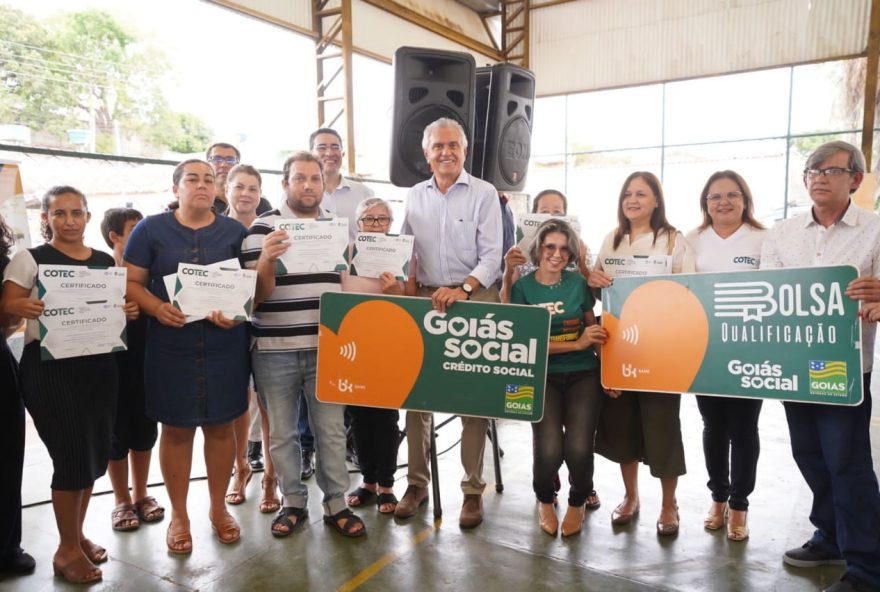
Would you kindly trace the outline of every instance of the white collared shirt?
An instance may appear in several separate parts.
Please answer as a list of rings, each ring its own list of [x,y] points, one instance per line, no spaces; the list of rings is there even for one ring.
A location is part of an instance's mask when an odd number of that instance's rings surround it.
[[[407,194],[406,211],[401,233],[414,235],[414,251],[419,261],[417,280],[422,284],[434,287],[460,285],[469,275],[475,278],[485,287],[491,286],[499,276],[502,257],[503,237],[501,206],[496,189],[490,184],[463,171],[445,194],[440,192],[433,177],[412,187]]]
[[[375,196],[374,192],[368,187],[361,183],[342,176],[339,185],[333,193],[324,192],[321,204],[322,209],[339,218],[344,217],[349,219],[349,234],[352,241],[356,238],[358,230],[356,215],[357,206],[364,200]]]
[[[812,211],[777,223],[769,232],[762,249],[760,268],[827,266],[849,264],[858,267],[860,277],[880,277],[880,217],[851,203],[841,219],[827,228],[815,221]],[[863,373],[872,371],[876,324],[862,321],[862,351]]]

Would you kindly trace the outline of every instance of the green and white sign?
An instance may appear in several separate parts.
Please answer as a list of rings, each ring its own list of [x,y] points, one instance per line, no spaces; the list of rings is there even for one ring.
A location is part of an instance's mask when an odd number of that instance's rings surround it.
[[[336,293],[325,293],[321,299],[316,394],[320,401],[373,407],[398,408],[530,421],[540,421],[543,411],[550,316],[547,310],[540,307],[469,302],[457,302],[444,313],[433,310],[430,299]]]
[[[858,314],[859,303],[843,294],[848,284],[859,276],[857,268],[850,266],[825,267],[620,278],[603,291],[602,323],[609,332],[608,342],[602,349],[602,383],[608,388],[642,391],[681,392],[857,406],[862,400],[861,323]]]

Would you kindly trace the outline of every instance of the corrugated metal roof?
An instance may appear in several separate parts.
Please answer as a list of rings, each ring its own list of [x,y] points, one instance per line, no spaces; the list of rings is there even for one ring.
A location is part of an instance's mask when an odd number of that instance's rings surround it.
[[[861,53],[866,47],[871,0],[581,0],[534,11],[531,16],[530,67],[536,74],[538,95],[560,94],[749,70],[828,59]]]

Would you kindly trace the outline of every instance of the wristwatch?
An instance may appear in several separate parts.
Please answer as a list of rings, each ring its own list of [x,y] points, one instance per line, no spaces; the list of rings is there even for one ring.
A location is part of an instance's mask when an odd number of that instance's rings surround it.
[[[471,300],[470,299],[473,293],[473,287],[469,284],[465,282],[461,285],[461,289],[465,292],[467,300]]]

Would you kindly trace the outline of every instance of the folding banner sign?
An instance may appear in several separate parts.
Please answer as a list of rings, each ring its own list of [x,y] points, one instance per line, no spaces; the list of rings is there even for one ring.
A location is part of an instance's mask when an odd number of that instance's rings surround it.
[[[605,387],[635,391],[688,392],[704,394],[847,405],[858,405],[862,400],[861,325],[858,315],[859,303],[843,294],[848,284],[859,275],[854,266],[835,266],[720,273],[688,274],[616,279],[611,287],[604,289],[602,323],[610,333],[607,344],[602,348],[602,382]]]

